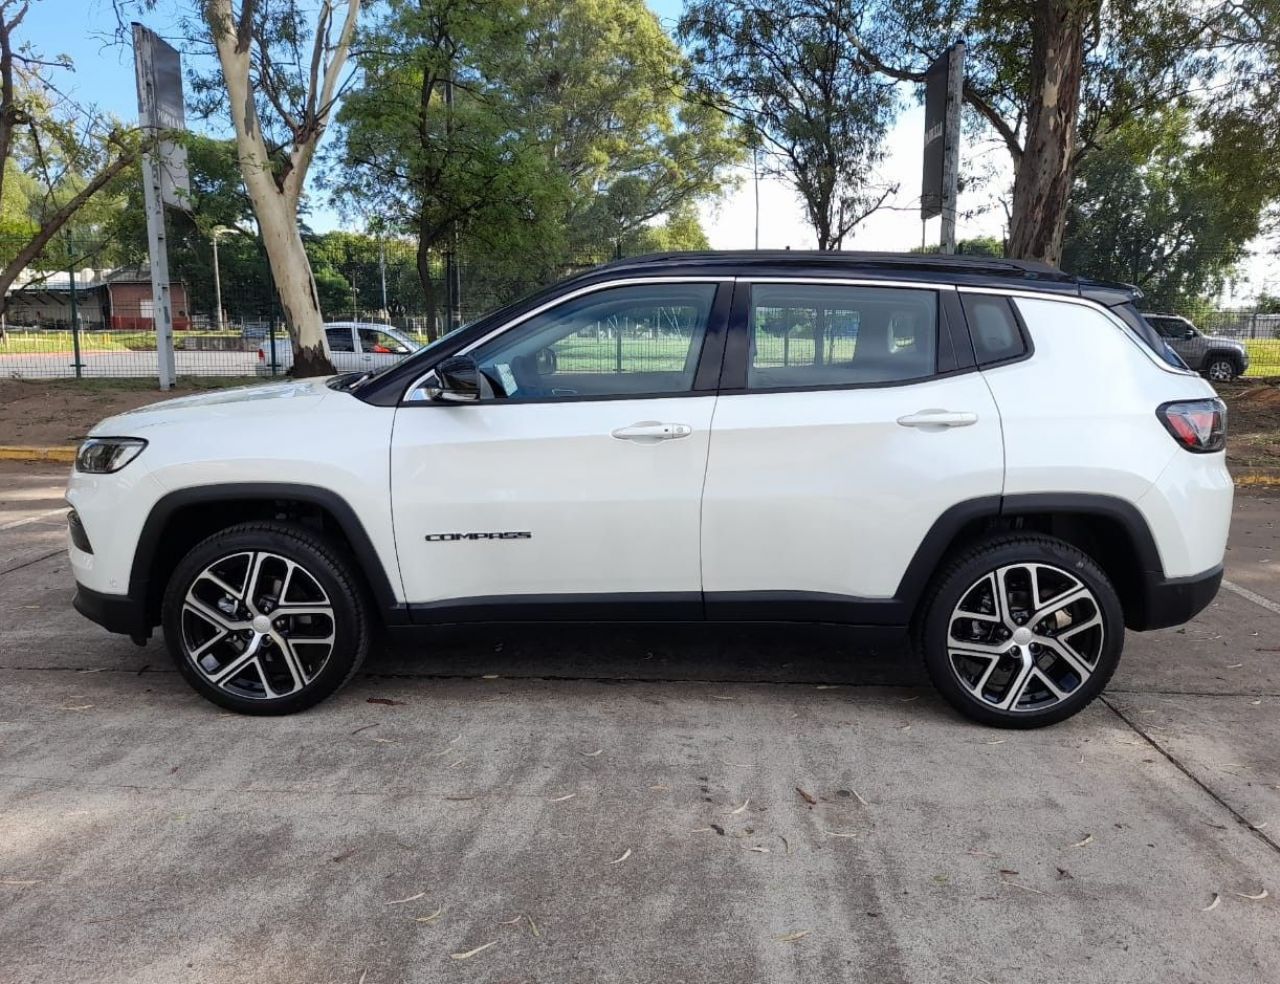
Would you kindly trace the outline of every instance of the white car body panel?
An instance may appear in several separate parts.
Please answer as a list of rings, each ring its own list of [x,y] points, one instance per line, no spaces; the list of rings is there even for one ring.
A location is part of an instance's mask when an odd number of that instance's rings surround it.
[[[1148,521],[1168,578],[1200,574],[1222,562],[1233,492],[1224,454],[1192,455],[1173,442],[1154,412],[1164,402],[1212,398],[1215,394],[1209,383],[1193,373],[1162,370],[1117,321],[1092,304],[1016,296],[1015,302],[1033,339],[1034,353],[1030,359],[982,370],[1002,412],[1006,459],[1005,494],[1076,493],[1111,496],[1136,505]]]
[[[167,401],[104,420],[89,435],[140,437],[150,442],[136,460],[115,474],[87,475],[73,470],[65,498],[81,516],[95,550],[91,556],[72,547],[71,560],[77,581],[91,589],[110,594],[126,592],[137,542],[148,515],[164,494],[182,489],[242,483],[290,483],[323,487],[344,499],[358,516],[397,595],[400,590],[389,503],[387,461],[394,410],[366,405],[350,395],[329,390],[322,378],[219,391]]]
[[[374,322],[329,322],[324,325],[330,346],[330,360],[336,372],[369,371],[380,369],[406,358],[408,354],[382,353],[373,351],[360,340],[359,329],[371,329],[385,333],[412,351],[421,347],[418,342],[391,326]],[[288,334],[284,333],[274,338],[276,375],[287,373],[293,367],[293,352]],[[266,339],[260,347],[259,374],[267,375],[271,374],[271,339]],[[348,340],[348,350],[334,346],[334,336],[339,333]]]
[[[692,592],[701,590],[699,563],[700,498],[715,396],[660,399],[402,406],[397,412],[391,454],[391,477],[397,541],[406,596],[411,603],[503,595]],[[689,436],[647,444],[613,437],[611,431],[649,420],[688,425]],[[427,534],[461,534],[476,532],[528,532],[529,539],[482,541],[426,541]]]
[[[779,590],[817,592],[871,599],[892,597],[918,545],[941,512],[966,499],[1000,495],[1003,461],[999,415],[980,374],[972,372],[893,386],[721,396],[716,410],[703,506],[703,573],[706,592]],[[900,425],[897,419],[929,408],[977,414],[977,422],[967,426],[925,429]]]

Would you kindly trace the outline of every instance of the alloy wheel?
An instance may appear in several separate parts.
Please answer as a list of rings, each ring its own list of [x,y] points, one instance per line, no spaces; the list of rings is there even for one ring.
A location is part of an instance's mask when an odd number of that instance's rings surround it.
[[[1212,380],[1221,382],[1230,381],[1235,378],[1236,372],[1234,364],[1227,360],[1219,359],[1210,364],[1207,373],[1208,377]]]
[[[296,694],[316,678],[333,653],[336,627],[333,604],[315,576],[300,564],[281,555],[263,551],[242,551],[220,558],[203,569],[189,585],[181,609],[181,642],[186,659],[209,683],[239,698],[274,699]]]
[[[948,621],[948,662],[956,677],[973,699],[988,707],[1008,712],[1040,712],[1069,698],[1093,675],[1104,649],[1105,631],[1100,603],[1086,583],[1061,568],[1043,563],[1020,563],[999,568],[983,576],[963,592]]]

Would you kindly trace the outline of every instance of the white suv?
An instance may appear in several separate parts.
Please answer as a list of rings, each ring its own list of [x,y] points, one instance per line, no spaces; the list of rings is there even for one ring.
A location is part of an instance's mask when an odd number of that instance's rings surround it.
[[[1131,288],[1084,281],[1032,263],[951,257],[753,252],[661,255],[613,263],[496,312],[378,373],[296,381],[172,400],[103,421],[81,448],[68,491],[77,609],[142,643],[159,624],[179,669],[202,695],[237,712],[272,714],[303,710],[335,691],[358,670],[379,624],[394,633],[443,622],[644,619],[832,622],[868,633],[910,636],[939,691],[962,713],[988,724],[1029,728],[1069,717],[1100,693],[1118,663],[1125,631],[1186,622],[1212,600],[1220,581],[1234,487],[1224,464],[1225,409],[1208,383],[1182,366],[1132,306]]]

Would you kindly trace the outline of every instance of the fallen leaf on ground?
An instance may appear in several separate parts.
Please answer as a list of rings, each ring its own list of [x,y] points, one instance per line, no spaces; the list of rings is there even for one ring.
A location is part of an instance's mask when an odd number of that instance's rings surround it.
[[[750,802],[748,798],[743,804],[731,811],[730,811],[728,815],[736,815],[742,813],[746,809]]]
[[[810,935],[811,931],[807,929],[779,935],[774,937],[775,941],[787,943],[795,942]]]
[[[485,674],[481,676],[481,679],[488,680],[499,679],[501,675],[497,674]]]
[[[1206,912],[1212,911],[1218,907],[1222,900],[1220,894],[1215,893],[1211,902],[1208,906],[1202,908],[1201,911]]]
[[[396,740],[383,738],[375,736],[371,738],[372,741],[380,743],[397,743]]]
[[[621,863],[631,856],[632,851],[629,847],[621,856],[607,863],[611,865]]]
[[[851,790],[853,797],[857,799],[860,804],[865,807],[869,807],[869,804],[862,796],[857,790]]]
[[[562,796],[553,798],[548,801],[551,803],[558,803],[567,801],[575,797],[577,793],[570,793]]]
[[[344,861],[354,855],[358,852],[358,848],[353,847],[330,859],[331,861],[336,863]]]
[[[1249,900],[1258,901],[1263,900],[1269,897],[1269,892],[1264,888],[1257,894],[1250,894],[1237,892],[1231,893],[1241,898]]]
[[[383,705],[388,706],[404,706],[406,702],[396,700],[388,698],[376,697],[370,697],[366,699],[366,703]]]
[[[540,931],[537,925],[534,921],[531,916],[526,915],[526,918],[529,924],[533,937],[541,937]]]
[[[600,748],[592,752],[586,752],[580,753],[587,757],[597,757],[603,752],[603,748]]]
[[[439,919],[444,912],[444,907],[442,906],[433,913],[427,916],[415,918],[415,922],[426,924],[430,924]]]
[[[451,959],[458,960],[465,960],[470,958],[497,944],[499,941],[496,940],[462,953],[457,953],[451,954]]]
[[[856,832],[843,832],[828,830],[822,830],[823,833],[830,836],[842,838],[851,838],[859,836]]]
[[[1020,874],[1019,870],[1009,869],[1003,869],[999,869],[999,874],[1006,876],[1016,876]]]
[[[1060,880],[1072,879],[1075,877],[1066,869],[1061,867],[1057,867],[1058,877]]]
[[[731,701],[737,699],[733,696],[721,695],[711,695],[713,699],[727,701]]]
[[[421,892],[406,898],[390,901],[385,904],[392,905],[401,904],[418,900],[425,897],[426,892]]]
[[[770,848],[754,845],[750,846],[744,846],[744,849],[750,852],[761,853],[771,853]]]
[[[995,739],[984,742],[989,745],[995,745],[1005,743],[1008,739]]]
[[[0,880],[0,884],[15,886],[27,886],[42,883],[38,880]]]
[[[1094,838],[1093,834],[1088,834],[1085,838],[1071,845],[1074,848],[1079,848],[1087,845],[1093,842]]]
[[[351,732],[351,736],[373,728],[380,726],[379,724],[375,723],[360,727]]]
[[[77,711],[92,708],[95,704],[85,704],[81,705],[70,705],[60,706],[58,709],[70,711]]]
[[[504,921],[500,921],[498,925],[514,925],[521,922],[524,918],[524,914],[522,913],[510,920]]]
[[[796,791],[804,801],[811,805],[816,805],[818,801],[815,797],[803,789],[797,786],[795,787]]]

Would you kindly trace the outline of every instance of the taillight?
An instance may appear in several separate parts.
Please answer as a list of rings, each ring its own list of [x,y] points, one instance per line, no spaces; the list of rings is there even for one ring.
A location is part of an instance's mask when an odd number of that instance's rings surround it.
[[[1163,404],[1157,410],[1157,415],[1167,430],[1184,449],[1196,453],[1205,453],[1221,451],[1225,445],[1227,417],[1227,409],[1223,400],[1214,398],[1188,401],[1175,401]]]

